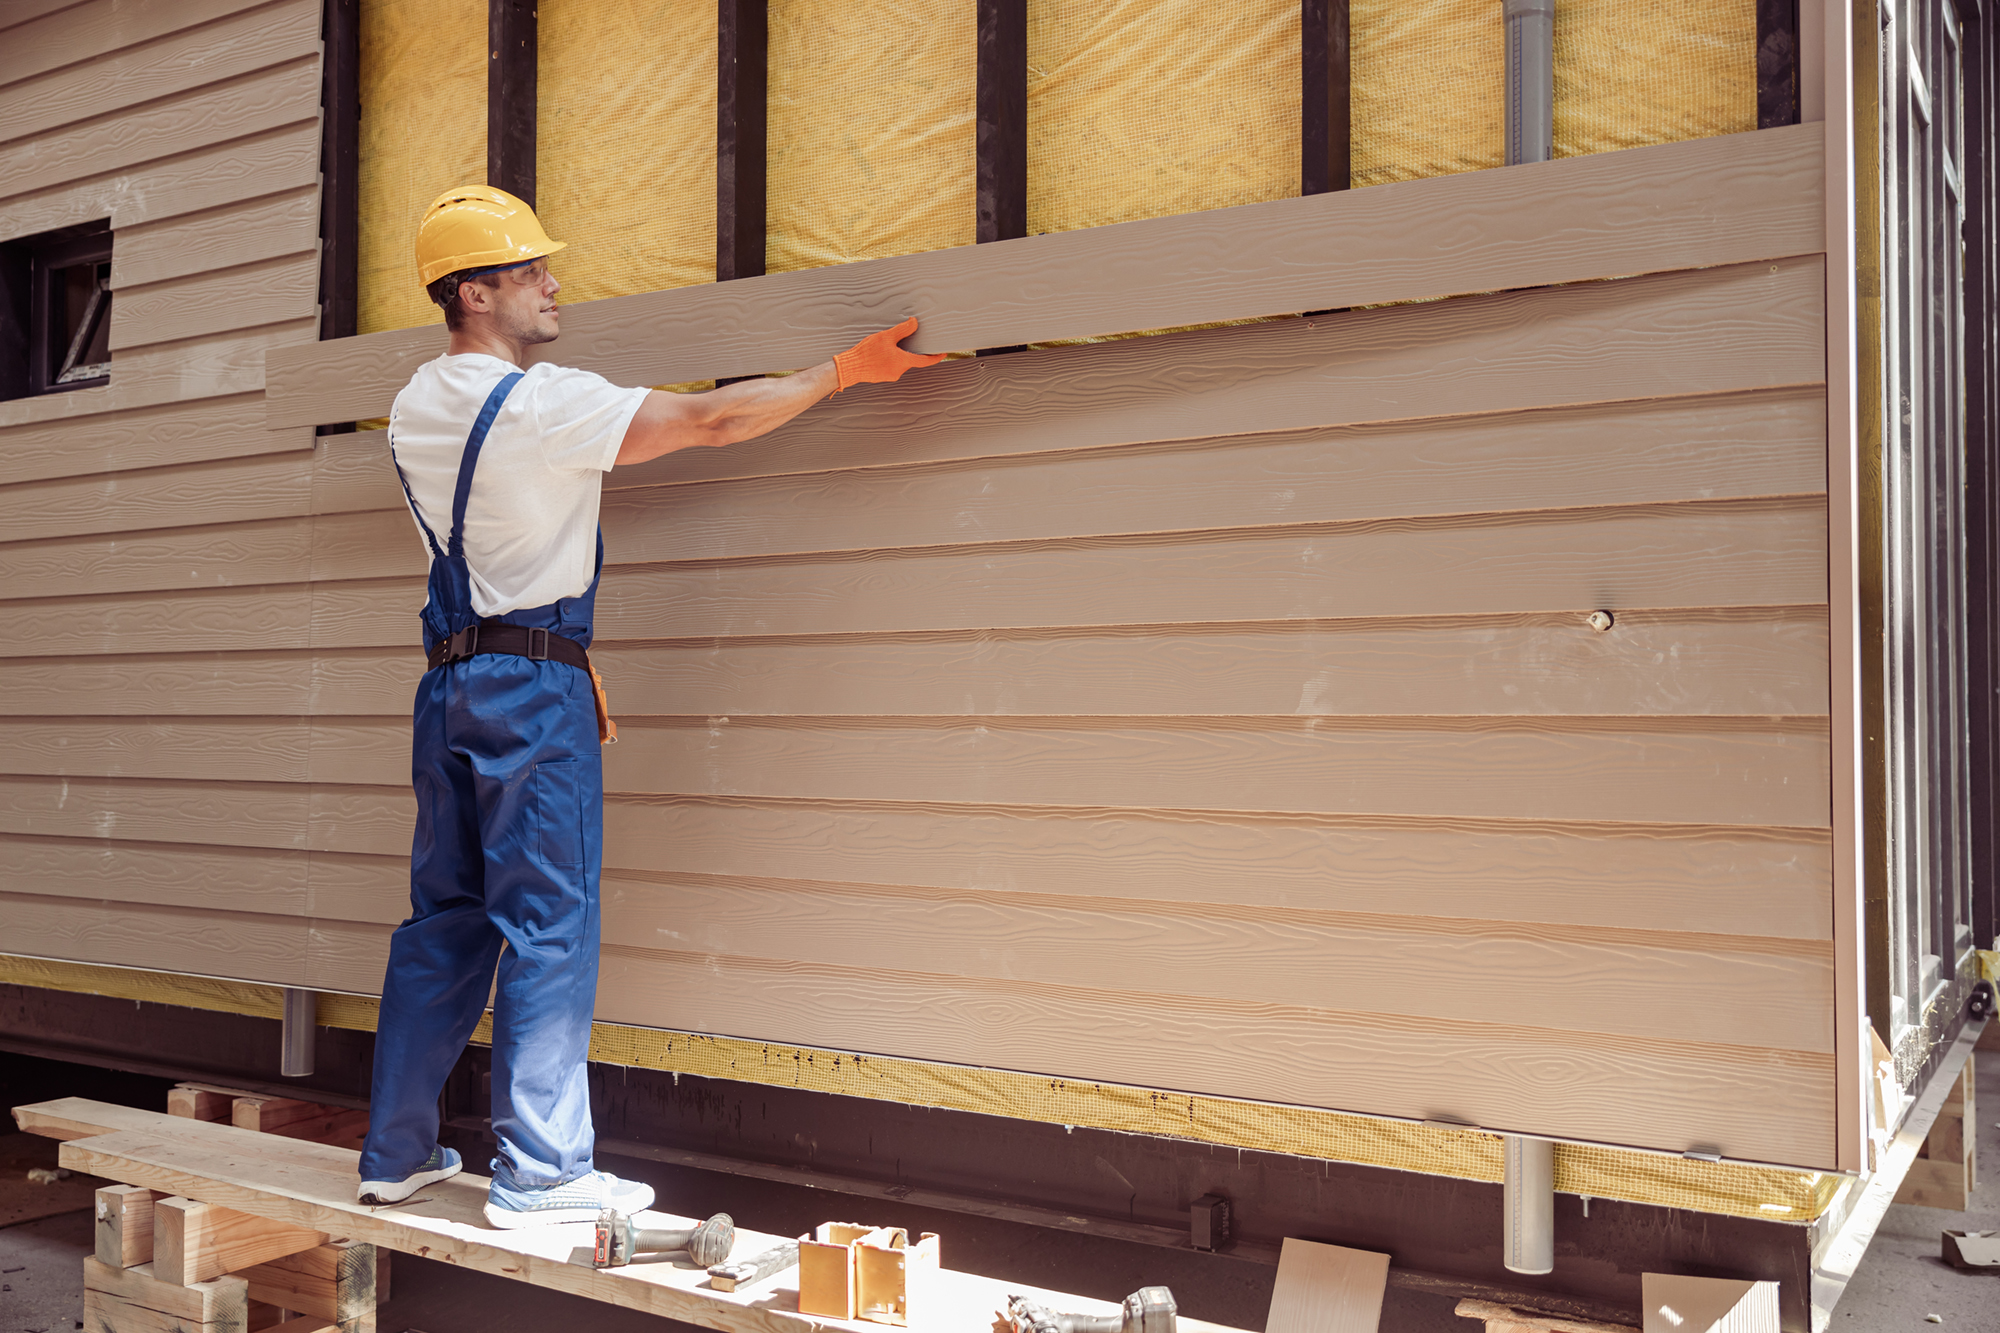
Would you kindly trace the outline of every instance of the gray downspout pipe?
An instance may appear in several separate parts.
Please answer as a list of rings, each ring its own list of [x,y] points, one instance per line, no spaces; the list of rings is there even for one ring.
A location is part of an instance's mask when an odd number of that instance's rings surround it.
[[[1506,164],[1548,161],[1552,155],[1553,107],[1553,25],[1555,0],[1503,0],[1505,20]]]
[[[1504,1175],[1503,1263],[1508,1270],[1525,1274],[1547,1274],[1553,1270],[1553,1142],[1508,1135],[1503,1137]]]
[[[316,992],[311,989],[283,988],[283,1015],[281,1041],[281,1075],[285,1077],[304,1077],[313,1074],[316,1019]]]

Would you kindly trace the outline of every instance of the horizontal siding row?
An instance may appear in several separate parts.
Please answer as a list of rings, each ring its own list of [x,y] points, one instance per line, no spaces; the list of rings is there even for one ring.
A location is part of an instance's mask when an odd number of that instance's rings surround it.
[[[845,393],[762,442],[672,456],[607,478],[598,649],[623,738],[607,752],[602,1019],[1808,1165],[1831,1156],[1833,1062],[1823,265],[1773,240],[1770,260],[1675,271],[948,363],[902,384]],[[373,993],[408,889],[408,722],[424,558],[378,433],[314,438],[264,401],[265,353],[313,338],[317,200],[311,182],[273,167],[260,191],[221,171],[215,197],[119,216],[112,386],[0,412],[0,935],[45,955]],[[39,121],[0,151],[0,229],[108,198],[106,179],[201,160],[277,161],[303,143],[317,55],[296,53],[298,4],[208,5],[171,30],[120,25],[118,0],[92,0],[32,22],[100,20],[104,55],[134,83],[92,116],[57,121],[104,73],[0,60],[0,102],[32,85]],[[87,179],[44,182],[60,139]],[[205,82],[188,74],[218,41],[232,53]],[[221,137],[183,145],[162,113]]]

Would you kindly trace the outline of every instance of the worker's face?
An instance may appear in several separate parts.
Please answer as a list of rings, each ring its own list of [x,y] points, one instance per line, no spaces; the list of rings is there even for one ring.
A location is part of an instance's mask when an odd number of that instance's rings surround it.
[[[507,339],[530,345],[551,342],[559,336],[559,312],[555,298],[561,287],[543,258],[523,267],[502,271],[497,285],[489,288],[480,283],[467,283],[463,288],[462,300],[470,314],[490,316],[495,332]]]

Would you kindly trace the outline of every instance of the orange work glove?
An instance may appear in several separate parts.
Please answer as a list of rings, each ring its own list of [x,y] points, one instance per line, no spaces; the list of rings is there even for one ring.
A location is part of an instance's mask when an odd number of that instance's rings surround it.
[[[944,359],[943,354],[925,355],[904,351],[897,344],[918,329],[918,320],[912,316],[894,327],[871,335],[834,359],[838,382],[835,393],[856,384],[894,382],[910,369],[931,366]]]

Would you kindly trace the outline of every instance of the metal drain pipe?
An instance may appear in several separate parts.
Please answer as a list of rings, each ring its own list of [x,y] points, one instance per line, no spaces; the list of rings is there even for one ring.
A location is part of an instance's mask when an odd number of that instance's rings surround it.
[[[1553,38],[1554,0],[1505,0],[1506,161],[1509,165],[1550,160],[1552,153],[1553,107]]]
[[[281,1075],[285,1077],[304,1077],[313,1074],[316,1019],[316,992],[311,989],[283,988],[283,1011],[281,1045]]]
[[[1504,1225],[1503,1258],[1506,1269],[1522,1274],[1547,1274],[1553,1270],[1553,1142],[1509,1135],[1503,1137],[1504,1175]]]

